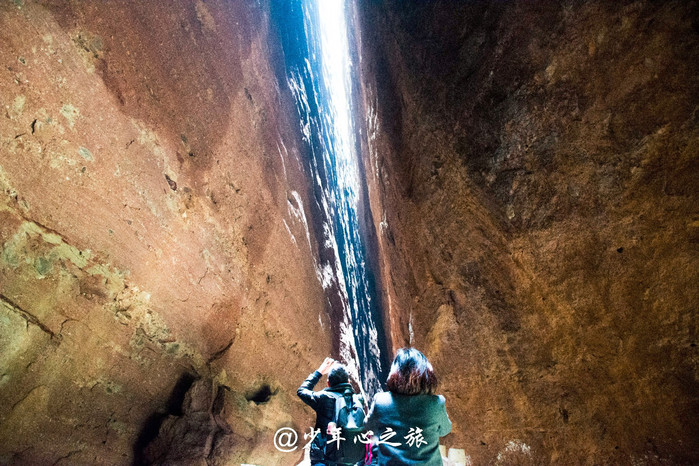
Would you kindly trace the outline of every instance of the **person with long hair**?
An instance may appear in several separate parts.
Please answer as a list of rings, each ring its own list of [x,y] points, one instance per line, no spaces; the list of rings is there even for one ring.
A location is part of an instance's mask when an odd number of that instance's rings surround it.
[[[421,465],[430,466],[443,464],[439,448],[439,438],[448,434],[452,426],[446,411],[444,396],[435,394],[438,381],[431,364],[421,352],[413,348],[401,348],[397,353],[391,367],[387,382],[388,391],[377,393],[365,420],[365,430],[373,432],[377,444],[373,450],[377,456],[371,464],[386,465]]]

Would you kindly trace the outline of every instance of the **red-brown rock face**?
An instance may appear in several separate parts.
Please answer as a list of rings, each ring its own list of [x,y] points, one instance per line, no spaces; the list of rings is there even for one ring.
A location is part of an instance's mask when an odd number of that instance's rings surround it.
[[[315,244],[307,198],[307,185],[300,160],[294,109],[286,88],[280,90],[275,69],[279,54],[265,7],[255,2],[26,2],[19,0],[0,5],[0,100],[0,246],[0,463],[49,464],[61,459],[73,464],[127,464],[133,461],[222,461],[289,464],[300,459],[282,455],[273,448],[272,435],[279,426],[308,427],[312,418],[294,394],[299,383],[330,350],[325,301],[313,267]]]
[[[426,2],[368,2],[360,11],[363,46],[362,72],[368,141],[366,165],[381,250],[385,296],[394,347],[411,344],[425,351],[441,376],[454,431],[444,443],[465,449],[474,464],[658,464],[699,462],[697,315],[699,303],[697,242],[699,238],[697,104],[698,51],[696,2],[633,2]]]
[[[389,341],[396,348],[410,344],[426,352],[440,375],[454,429],[444,444],[464,449],[473,464],[666,464],[699,462],[697,318],[699,270],[697,83],[697,2],[478,2],[364,2],[358,8],[361,81],[366,175],[373,219]],[[327,302],[314,270],[318,248],[293,101],[282,82],[280,47],[270,25],[269,2],[208,0],[160,2],[64,2],[13,0],[0,5],[0,464],[174,464],[297,464],[301,454],[280,454],[272,444],[275,430],[286,425],[305,432],[314,418],[294,394],[299,383],[334,347]]]

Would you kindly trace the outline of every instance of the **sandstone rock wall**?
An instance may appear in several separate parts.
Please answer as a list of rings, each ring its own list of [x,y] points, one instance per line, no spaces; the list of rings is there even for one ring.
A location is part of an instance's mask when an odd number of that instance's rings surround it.
[[[273,447],[272,434],[282,424],[307,429],[313,418],[294,395],[298,384],[330,350],[326,303],[313,266],[317,249],[312,228],[293,103],[285,87],[277,81],[280,48],[269,25],[268,5],[263,2],[191,1],[163,2],[33,2],[18,0],[0,2],[0,247],[0,463],[49,464],[128,464],[134,461],[175,461],[172,451],[187,450],[179,459],[189,464],[229,461],[292,465],[300,458],[281,455]]]
[[[425,351],[438,370],[455,430],[443,443],[464,449],[473,464],[677,464],[699,462],[699,379],[697,341],[699,212],[697,208],[699,177],[697,2],[364,2],[358,12],[361,36],[367,174],[374,220],[379,236],[384,295],[394,348],[411,344]]]

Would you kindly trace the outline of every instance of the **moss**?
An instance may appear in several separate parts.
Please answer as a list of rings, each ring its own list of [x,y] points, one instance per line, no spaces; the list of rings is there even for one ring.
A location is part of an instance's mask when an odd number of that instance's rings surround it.
[[[179,350],[180,346],[179,343],[166,343],[165,348],[166,352],[170,354],[176,354]]]
[[[106,393],[111,394],[117,394],[121,392],[122,391],[122,387],[120,385],[110,381],[108,381],[104,383],[104,389]]]
[[[48,275],[52,271],[53,267],[53,263],[48,259],[44,257],[38,257],[34,262],[34,267],[36,271],[40,276],[44,277]]]
[[[79,155],[85,159],[85,160],[92,161],[94,160],[93,156],[90,150],[84,147],[80,147],[78,151]]]

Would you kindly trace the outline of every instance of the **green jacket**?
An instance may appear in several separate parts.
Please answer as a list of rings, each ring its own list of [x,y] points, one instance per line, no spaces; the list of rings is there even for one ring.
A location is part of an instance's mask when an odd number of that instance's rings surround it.
[[[378,465],[395,466],[407,466],[412,465],[433,466],[442,465],[442,459],[439,450],[439,438],[450,433],[452,425],[445,408],[445,398],[441,395],[417,395],[411,396],[395,394],[391,392],[381,392],[376,394],[369,412],[365,420],[365,430],[371,430],[378,438]],[[392,437],[390,429],[395,433]]]

